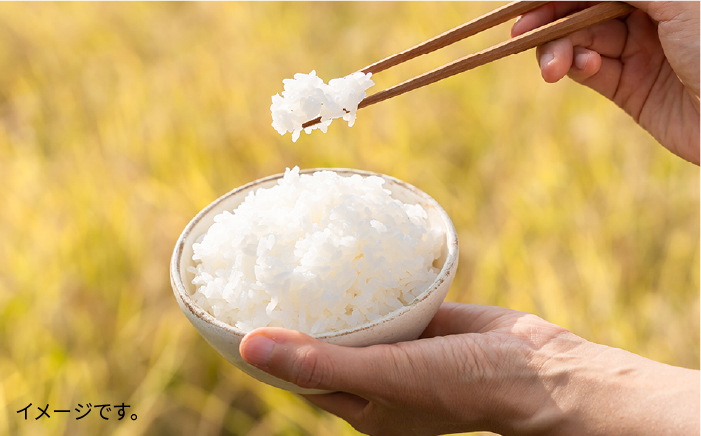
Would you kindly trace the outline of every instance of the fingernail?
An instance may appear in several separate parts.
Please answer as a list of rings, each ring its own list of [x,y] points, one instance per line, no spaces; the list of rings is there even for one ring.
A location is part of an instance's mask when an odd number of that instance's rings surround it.
[[[245,343],[243,357],[250,364],[262,369],[266,370],[268,369],[267,365],[271,357],[275,343],[273,340],[261,334],[258,334],[248,339]]]
[[[541,70],[546,66],[554,59],[554,55],[550,53],[544,53],[540,58],[540,66]]]
[[[588,62],[590,55],[589,53],[580,53],[575,56],[574,63],[575,67],[580,70],[584,70],[584,69]]]

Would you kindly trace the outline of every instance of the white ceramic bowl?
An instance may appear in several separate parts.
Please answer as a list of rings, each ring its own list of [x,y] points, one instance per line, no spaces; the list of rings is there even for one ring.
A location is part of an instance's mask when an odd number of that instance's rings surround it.
[[[364,171],[348,169],[323,169],[334,171],[343,176],[358,174],[362,176],[378,176],[386,181],[383,187],[391,191],[393,197],[405,203],[420,204],[426,209],[430,225],[439,224],[445,228],[446,239],[438,262],[442,267],[435,281],[422,294],[409,304],[375,321],[354,328],[313,335],[317,339],[338,345],[359,347],[385,343],[393,343],[417,339],[433,317],[444,299],[453,280],[458,261],[458,242],[455,228],[448,215],[434,199],[415,187],[392,177]],[[191,282],[195,275],[187,270],[194,265],[192,244],[214,224],[213,218],[224,211],[233,211],[244,199],[251,190],[273,187],[284,174],[279,174],[251,182],[220,197],[197,214],[184,229],[177,242],[172,257],[170,268],[171,283],[177,301],[187,318],[212,347],[231,363],[254,378],[277,387],[299,393],[325,393],[321,390],[304,389],[272,376],[246,363],[239,354],[239,345],[246,332],[218,320],[198,306],[191,297],[197,291]],[[312,173],[321,169],[308,169],[300,173]]]

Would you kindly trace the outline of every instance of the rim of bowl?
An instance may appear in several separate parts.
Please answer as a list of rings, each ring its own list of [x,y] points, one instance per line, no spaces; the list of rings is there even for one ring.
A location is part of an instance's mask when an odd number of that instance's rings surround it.
[[[458,243],[456,230],[449,216],[438,202],[432,197],[415,186],[394,177],[369,171],[344,168],[313,168],[300,170],[300,174],[307,174],[319,171],[331,171],[341,174],[359,175],[364,177],[375,176],[400,185],[425,200],[435,208],[446,227],[447,256],[444,263],[435,280],[418,296],[408,304],[385,315],[371,322],[350,328],[309,335],[316,339],[325,339],[339,337],[352,334],[359,331],[369,329],[402,315],[424,300],[442,284],[454,271],[458,256]],[[282,178],[285,173],[280,173],[252,181],[232,190],[216,199],[196,214],[183,230],[176,243],[171,259],[170,268],[171,284],[176,292],[176,297],[180,299],[192,314],[209,324],[241,337],[245,336],[247,332],[217,319],[194,302],[182,280],[180,264],[185,242],[187,238],[199,221],[218,205],[230,197],[263,183]]]

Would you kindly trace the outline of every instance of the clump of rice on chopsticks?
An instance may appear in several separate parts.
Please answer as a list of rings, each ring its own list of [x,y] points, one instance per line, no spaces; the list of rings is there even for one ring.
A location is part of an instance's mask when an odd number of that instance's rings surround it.
[[[355,122],[358,105],[366,96],[366,90],[374,84],[370,77],[371,73],[356,72],[345,77],[330,80],[327,85],[313,71],[309,74],[296,73],[293,79],[283,79],[284,89],[282,95],[278,94],[272,96],[271,112],[273,121],[272,126],[282,135],[291,132],[293,142],[297,141],[303,129],[309,135],[313,129],[321,129],[324,134],[334,118],[343,118],[351,127]],[[320,116],[321,122],[311,126],[304,128],[303,124]]]

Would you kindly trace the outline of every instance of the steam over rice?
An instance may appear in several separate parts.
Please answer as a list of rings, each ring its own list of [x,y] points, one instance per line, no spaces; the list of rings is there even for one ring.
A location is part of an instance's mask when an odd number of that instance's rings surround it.
[[[303,130],[309,135],[313,129],[321,129],[325,134],[333,119],[342,118],[347,121],[350,127],[354,124],[358,105],[366,96],[365,91],[374,84],[369,73],[357,72],[343,78],[332,79],[327,85],[313,71],[309,74],[295,74],[294,79],[283,79],[284,89],[281,97],[279,93],[272,97],[271,113],[273,120],[272,126],[282,135],[288,132],[292,132],[292,141],[296,142]],[[321,115],[321,123],[303,129],[301,124],[315,119]]]
[[[198,305],[220,320],[245,331],[265,326],[283,327],[313,334],[355,327],[377,319],[408,304],[434,281],[439,271],[433,264],[440,255],[446,237],[442,227],[428,227],[426,211],[419,205],[405,204],[391,197],[389,190],[383,189],[384,180],[380,177],[342,176],[330,171],[322,171],[309,175],[299,175],[299,167],[287,170],[276,186],[251,192],[233,213],[227,211],[214,217],[215,222],[198,244],[193,244],[195,267],[189,269],[196,275],[192,282],[198,288],[193,298]]]

